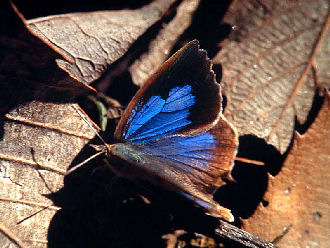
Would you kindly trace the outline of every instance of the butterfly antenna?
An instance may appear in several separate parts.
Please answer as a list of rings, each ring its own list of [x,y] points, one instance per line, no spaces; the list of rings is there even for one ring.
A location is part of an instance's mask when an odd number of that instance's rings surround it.
[[[99,134],[95,128],[96,127],[93,127],[91,123],[86,118],[83,114],[81,109],[80,109],[75,105],[72,106],[75,110],[85,122],[98,137],[107,147],[107,143],[105,141]]]
[[[93,155],[87,159],[80,163],[74,166],[68,170],[65,174],[65,176],[69,175],[70,174],[76,170],[81,167],[88,162],[98,156],[105,153],[105,151],[101,151]]]
[[[108,148],[107,144],[104,139],[100,136],[96,129],[91,123],[85,116],[82,112],[82,110],[75,105],[72,106],[74,109],[85,122],[91,129],[100,140],[105,144],[106,150],[104,148],[103,150],[98,152],[85,160],[69,169],[65,174],[65,176],[69,175],[70,174],[90,161],[98,156],[107,152],[109,148]]]

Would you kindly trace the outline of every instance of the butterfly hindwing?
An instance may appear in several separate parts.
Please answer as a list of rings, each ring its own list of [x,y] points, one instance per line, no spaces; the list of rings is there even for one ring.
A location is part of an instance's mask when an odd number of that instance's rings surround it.
[[[229,210],[220,206],[213,199],[213,194],[216,189],[224,183],[223,178],[227,178],[231,170],[237,146],[236,132],[226,120],[220,118],[216,125],[204,132],[188,134],[184,136],[176,135],[167,136],[164,138],[152,141],[147,144],[115,144],[112,148],[112,154],[132,164],[129,171],[130,177],[139,177],[170,190],[175,191],[181,194],[185,197],[191,200],[211,214],[232,221],[233,218]]]
[[[227,177],[230,172],[232,165],[232,159],[236,152],[236,136],[235,132],[229,124],[225,120],[221,119],[213,128],[204,132],[200,133],[191,134],[183,136],[171,136],[161,139],[153,141],[147,144],[134,145],[135,149],[144,154],[152,155],[153,156],[164,162],[172,168],[188,176],[193,183],[199,186],[199,190],[206,194],[213,194],[216,189],[222,184],[224,183],[221,178]]]
[[[224,183],[223,178],[230,174],[234,157],[236,153],[237,140],[235,131],[221,114],[221,102],[220,85],[216,83],[214,74],[211,68],[211,64],[204,51],[199,49],[197,41],[192,41],[170,58],[160,69],[137,93],[126,109],[115,131],[115,138],[121,143],[112,145],[110,150],[113,155],[132,165],[131,169],[145,179],[180,193],[214,215],[219,215],[232,221],[230,211],[219,206],[212,198],[216,188]]]

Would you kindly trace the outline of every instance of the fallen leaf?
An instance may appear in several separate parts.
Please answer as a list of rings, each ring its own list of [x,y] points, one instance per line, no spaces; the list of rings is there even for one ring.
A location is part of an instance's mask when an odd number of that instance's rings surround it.
[[[72,107],[76,94],[91,89],[81,83],[75,82],[54,63],[55,53],[26,31],[18,17],[11,13],[8,5],[7,22],[15,32],[11,33],[1,32],[0,41],[2,45],[0,49],[1,60],[0,69],[0,167],[0,219],[2,236],[10,237],[30,247],[46,247],[49,225],[54,215],[60,208],[44,195],[59,190],[63,185],[63,174],[85,144],[94,137],[94,134]],[[8,243],[4,241],[0,246],[5,248]]]
[[[99,11],[84,13],[74,13],[50,16],[28,20],[26,22],[27,27],[30,31],[56,51],[65,58],[56,60],[59,67],[68,72],[70,76],[84,83],[88,84],[100,78],[105,71],[110,65],[124,55],[133,43],[149,28],[161,18],[175,0],[157,0],[139,9],[135,10]]]
[[[113,37],[101,32],[106,25],[100,24],[104,18],[112,18],[112,15],[97,19],[98,15],[104,16],[106,12],[99,12],[70,14],[40,18],[28,21],[30,30],[45,42],[43,43],[28,33],[35,40],[31,43],[27,42],[21,48],[20,38],[15,37],[11,40],[0,35],[0,41],[7,46],[14,44],[9,53],[0,49],[0,55],[5,55],[5,64],[1,58],[0,71],[0,118],[0,188],[0,222],[13,232],[17,238],[32,247],[60,247],[64,244],[73,247],[99,247],[101,243],[113,247],[149,245],[154,248],[161,244],[160,237],[172,228],[172,220],[165,208],[127,197],[131,193],[118,194],[111,198],[103,192],[102,196],[91,197],[90,191],[75,187],[83,195],[81,204],[57,204],[44,196],[52,191],[67,190],[69,178],[63,184],[63,174],[76,158],[81,149],[93,138],[94,134],[72,108],[75,95],[75,88],[72,84],[85,89],[90,82],[100,77],[106,68],[124,54],[134,41],[160,18],[173,1],[163,1],[159,0],[144,8],[137,10],[107,12],[118,16],[125,28],[117,29],[115,33],[125,40],[116,44]],[[324,9],[314,11],[318,13],[314,21],[315,29],[306,31],[325,35],[314,41],[314,45],[321,44],[310,50],[315,53],[315,58],[307,61],[306,65],[311,62],[315,79],[306,92],[309,97],[314,94],[314,84],[325,86],[329,82],[325,73],[328,57],[324,55],[326,47],[326,28],[322,25]],[[125,25],[134,18],[134,14],[144,18],[135,34],[127,34],[128,29],[135,25]],[[61,67],[68,71],[73,77],[83,81],[86,85],[73,80],[71,85],[66,73],[56,68],[55,59]],[[205,237],[194,240],[194,244],[213,245],[213,241]],[[292,9],[283,11],[283,16],[287,18],[289,12],[299,8],[293,4]],[[50,73],[57,69],[60,77],[53,80]],[[273,9],[277,11],[283,7],[281,3],[276,3]],[[242,40],[238,35],[234,42],[237,46],[239,40],[244,44],[244,34]],[[177,6],[181,7],[188,3],[198,1],[186,0]],[[318,212],[315,216],[323,221],[323,212]],[[58,52],[63,55],[67,61],[58,60]],[[92,27],[87,25],[90,19],[97,22]],[[170,22],[164,30],[164,35],[172,27]],[[260,20],[258,15],[251,15],[252,20]],[[21,66],[18,54],[24,54]],[[312,99],[308,99],[306,105],[309,110]],[[119,187],[124,193],[130,186]],[[66,200],[70,201],[73,197],[70,191]],[[110,112],[110,116],[117,118],[119,114]],[[45,43],[57,51],[49,51]],[[176,17],[185,13],[181,8]],[[118,102],[113,102],[117,107],[121,107]],[[185,16],[191,18],[192,11]],[[65,87],[74,90],[66,92]],[[309,8],[307,13],[311,12],[314,8]],[[229,93],[228,101],[233,99]],[[72,24],[66,29],[66,23]],[[47,29],[47,35],[41,32]],[[11,64],[11,55],[15,63]],[[308,40],[306,47],[311,47]],[[174,200],[175,208],[179,205]],[[166,6],[160,8],[154,6]]]
[[[27,31],[25,26],[21,19],[17,15],[9,4],[8,2],[2,6],[3,13],[0,18],[1,23],[7,23],[4,25],[0,26],[0,80],[4,79],[4,78],[12,80],[23,80],[28,84],[38,84],[47,85],[51,87],[73,92],[76,94],[95,91],[90,87],[74,80],[58,67],[55,61],[60,56],[45,44],[38,39],[33,35]]]
[[[183,33],[187,29],[191,23],[193,15],[197,8],[201,0],[184,0],[177,8],[175,17],[167,24],[164,24],[162,29],[154,40],[150,43],[148,51],[140,56],[130,67],[129,70],[133,81],[137,86],[142,86],[151,75],[153,75],[162,64],[167,59],[172,48]]]
[[[252,134],[266,140],[266,142],[275,146],[281,153],[285,152],[292,139],[296,117],[301,125],[305,122],[311,108],[316,87],[330,87],[330,77],[328,67],[330,63],[329,49],[329,2],[325,0],[306,1],[256,1],[252,0],[248,1],[238,0],[231,5],[223,21],[232,25],[232,33],[228,40],[223,43],[223,48],[212,61],[216,63],[221,63],[223,70],[224,93],[228,100],[225,115],[237,128],[240,135]]]
[[[0,108],[2,117],[1,126],[0,157],[0,222],[17,235],[21,241],[30,242],[34,240],[47,241],[49,223],[59,208],[53,205],[52,201],[45,196],[62,188],[64,174],[82,148],[93,138],[94,134],[72,107],[72,103],[66,102],[65,95],[49,88],[40,86],[38,88],[29,86],[20,82],[5,82],[3,79],[0,83],[2,90],[0,96],[0,106],[5,106],[9,96],[11,96],[10,111],[5,107]],[[34,99],[29,101],[30,97]]]
[[[248,231],[268,240],[272,240],[281,235],[283,231],[291,226],[291,229],[279,239],[278,246],[287,248],[306,247],[327,247],[330,242],[330,196],[330,169],[329,165],[330,157],[329,151],[330,143],[330,95],[328,94],[319,113],[315,121],[304,135],[296,133],[294,140],[293,147],[285,162],[281,171],[276,177],[269,176],[269,185],[263,200],[269,202],[268,206],[259,206],[253,216],[246,220],[243,220],[243,228]]]

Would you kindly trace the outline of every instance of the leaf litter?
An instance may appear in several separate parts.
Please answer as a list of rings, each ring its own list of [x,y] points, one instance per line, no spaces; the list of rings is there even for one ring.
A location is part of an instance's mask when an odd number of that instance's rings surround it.
[[[269,144],[274,145],[282,154],[286,151],[292,139],[296,117],[300,125],[305,122],[311,108],[313,99],[317,88],[330,88],[330,76],[327,68],[329,64],[329,26],[330,22],[328,14],[329,10],[329,2],[324,0],[310,1],[282,1],[278,2],[269,0],[267,1],[236,1],[232,4],[223,21],[232,25],[232,33],[228,40],[222,43],[223,47],[213,60],[214,63],[220,63],[224,69],[223,75],[224,93],[228,99],[225,115],[236,127],[240,135],[251,134],[263,139]]]
[[[72,162],[81,149],[95,136],[75,113],[71,107],[75,97],[69,96],[78,94],[78,88],[89,90],[88,84],[99,78],[110,65],[124,54],[134,41],[134,37],[127,43],[120,44],[113,57],[107,55],[100,44],[80,28],[80,23],[85,23],[78,17],[88,18],[88,14],[71,14],[47,17],[27,21],[30,30],[55,50],[50,50],[42,57],[55,61],[75,79],[79,79],[82,84],[59,72],[53,83],[44,72],[44,78],[26,74],[16,74],[14,67],[1,67],[3,92],[2,101],[6,99],[6,94],[16,94],[19,100],[10,104],[10,108],[3,108],[4,120],[4,135],[1,143],[7,157],[0,160],[6,164],[0,168],[7,191],[0,191],[4,201],[0,202],[10,211],[1,222],[17,233],[21,233],[18,238],[36,247],[44,247],[52,232],[46,233],[49,222],[53,223],[52,218],[59,218],[58,207],[53,207],[53,202],[42,195],[50,193],[47,187],[55,191],[63,186],[63,173]],[[257,2],[251,1],[245,2],[235,1],[228,12],[225,21],[233,25],[233,31],[228,41],[223,43],[223,49],[214,59],[214,63],[221,62],[224,69],[225,92],[228,100],[225,114],[236,125],[242,134],[251,133],[257,135],[276,147],[283,153],[292,139],[293,122],[294,116],[302,123],[306,120],[316,89],[329,87],[329,75],[326,69],[329,63],[328,48],[328,5],[325,1],[301,2],[292,1],[276,3],[271,1]],[[257,112],[251,103],[256,100],[256,105],[262,109],[269,107],[274,108],[265,113],[276,113],[271,121],[278,122],[278,107],[283,110],[283,104],[264,106],[272,95],[267,95],[266,89],[270,86],[272,92],[277,92],[284,103],[294,103],[294,112],[285,110],[285,114],[289,113],[290,121],[285,121],[285,131],[274,132],[273,140],[267,132],[260,135],[260,117],[255,122],[253,115]],[[72,29],[64,35],[81,35],[87,38],[82,46],[74,40],[75,47],[62,43],[63,39],[57,39],[58,32],[50,32],[49,38],[42,33],[42,25],[48,23],[58,28],[62,17],[73,23]],[[295,72],[303,78],[293,98],[291,94],[295,86],[283,87],[289,79],[283,71],[283,66],[288,66],[290,73]],[[265,214],[258,209],[249,222],[243,222],[245,229],[255,233],[253,228],[259,224],[267,225],[266,218],[257,218]],[[50,86],[55,83],[57,89],[72,88],[69,93],[60,97],[53,97],[57,94]],[[272,82],[261,86],[260,92],[256,89],[253,96],[246,85],[260,87],[263,77]],[[241,102],[249,102],[247,111],[243,108],[243,115],[234,111]],[[49,169],[40,171],[46,181],[42,181],[34,169],[41,165]],[[168,6],[164,3],[164,10],[160,10],[157,18],[147,22],[146,29],[160,17]],[[260,236],[269,239],[273,238],[280,222],[265,236]],[[27,82],[42,86],[29,88],[25,91],[23,85]],[[313,216],[325,221],[322,211],[315,211]],[[45,210],[17,225],[21,221],[44,207]],[[172,46],[173,40],[169,39],[159,51]],[[271,195],[271,185],[277,181],[276,177],[270,179],[270,189],[264,197]],[[278,59],[273,61],[275,66],[268,67],[269,57]],[[96,47],[101,57],[95,58],[92,50]],[[287,240],[293,240],[298,233],[297,229],[291,229],[296,233]],[[293,24],[287,29],[280,29],[284,24]],[[145,31],[133,33],[138,38]],[[317,224],[308,231],[316,232]],[[53,63],[48,63],[52,68],[49,72],[54,71]],[[25,190],[21,185],[32,185]],[[321,234],[312,239],[323,239]],[[257,63],[253,63],[257,57],[262,58]],[[39,137],[33,143],[30,137]],[[265,95],[260,97],[258,93],[265,91]],[[284,181],[291,175],[283,175]],[[60,58],[56,52],[60,53],[65,59]],[[26,92],[30,92],[31,97],[26,97]],[[238,80],[242,76],[249,80]],[[17,85],[11,84],[19,78]],[[265,72],[264,67],[273,69]],[[286,54],[292,48],[294,53]],[[59,48],[52,43],[60,43]],[[276,84],[276,79],[284,85]],[[107,208],[111,213],[112,205]],[[117,209],[116,213],[120,215],[121,211]],[[258,126],[255,131],[251,126]],[[285,235],[282,242],[287,242]],[[89,48],[85,44],[93,44]],[[191,18],[188,13],[185,18]],[[170,35],[170,30],[164,37]],[[267,131],[267,125],[262,127]],[[137,79],[136,83],[144,80]],[[126,9],[121,12],[127,14]],[[100,207],[100,214],[104,213]],[[272,215],[274,210],[267,214]]]

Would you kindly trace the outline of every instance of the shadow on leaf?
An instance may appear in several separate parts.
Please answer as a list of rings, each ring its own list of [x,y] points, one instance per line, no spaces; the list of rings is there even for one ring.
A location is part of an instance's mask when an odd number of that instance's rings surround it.
[[[235,161],[235,165],[232,172],[232,175],[236,182],[229,182],[224,186],[219,188],[215,195],[215,199],[228,208],[232,210],[235,215],[243,218],[247,218],[252,215],[257,207],[263,200],[263,196],[267,188],[268,180],[267,172],[275,176],[279,172],[282,166],[284,157],[272,146],[266,144],[264,140],[263,140],[251,135],[241,136],[239,140],[239,146],[238,157],[246,158],[264,162],[264,166],[251,164]]]

